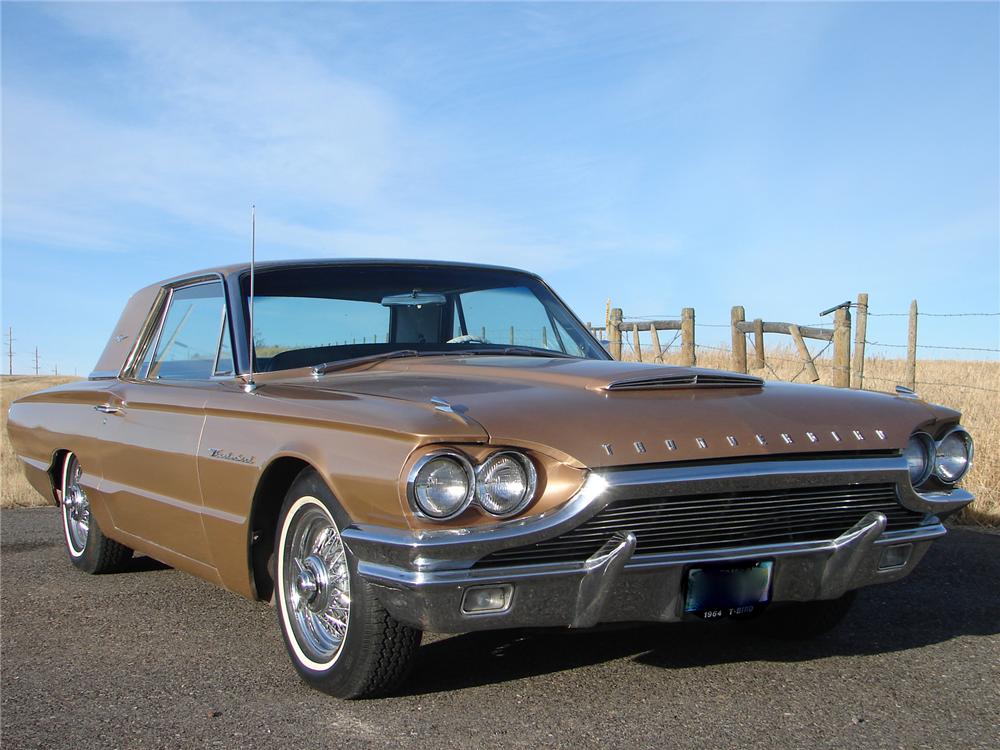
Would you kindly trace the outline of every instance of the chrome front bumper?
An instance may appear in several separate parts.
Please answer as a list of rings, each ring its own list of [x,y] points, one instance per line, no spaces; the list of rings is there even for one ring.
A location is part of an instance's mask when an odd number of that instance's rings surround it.
[[[946,533],[937,515],[952,512],[973,500],[963,489],[938,497],[918,496],[909,486],[905,461],[896,457],[832,460],[810,460],[610,471],[592,475],[577,495],[557,511],[474,530],[413,532],[354,526],[344,529],[343,538],[358,560],[358,572],[373,585],[382,603],[396,619],[424,630],[442,632],[541,626],[587,627],[604,622],[653,621],[667,622],[683,620],[686,573],[691,566],[735,561],[774,560],[771,602],[835,599],[847,591],[867,585],[898,580],[914,569],[934,539]],[[586,561],[476,568],[474,563],[492,552],[531,544],[563,534],[590,519],[616,498],[657,497],[674,494],[847,483],[895,482],[902,506],[927,514],[918,528],[886,532],[886,516],[872,511],[836,539],[636,556],[636,539],[633,533],[620,533]],[[514,589],[506,610],[472,615],[462,611],[467,589],[506,584]],[[884,549],[905,546],[905,562],[887,568],[882,564]]]

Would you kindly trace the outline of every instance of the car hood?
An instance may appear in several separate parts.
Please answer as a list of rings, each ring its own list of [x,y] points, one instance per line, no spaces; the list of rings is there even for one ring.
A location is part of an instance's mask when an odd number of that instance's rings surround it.
[[[298,379],[302,387],[382,397],[427,405],[481,425],[493,443],[534,448],[589,467],[786,454],[901,450],[915,429],[939,420],[956,420],[958,413],[914,399],[871,392],[775,382],[763,383],[752,377],[711,370],[608,361],[507,356],[456,356],[388,360],[361,371],[330,374],[308,382]]]

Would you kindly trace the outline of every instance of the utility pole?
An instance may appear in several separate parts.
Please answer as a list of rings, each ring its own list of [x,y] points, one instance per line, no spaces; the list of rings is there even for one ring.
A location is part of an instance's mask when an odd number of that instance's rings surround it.
[[[34,367],[36,378],[39,374],[39,361],[38,348],[36,345],[35,350],[35,363]]]
[[[8,374],[12,375],[13,373],[12,369],[13,349],[12,347],[14,340],[12,333],[12,327],[8,327]]]

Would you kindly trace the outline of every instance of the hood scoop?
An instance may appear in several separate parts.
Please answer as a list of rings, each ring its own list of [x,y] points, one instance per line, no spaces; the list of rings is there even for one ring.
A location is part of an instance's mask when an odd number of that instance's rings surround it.
[[[754,376],[732,373],[705,371],[687,371],[682,373],[666,375],[646,374],[617,379],[604,386],[604,390],[611,391],[680,389],[699,388],[762,388],[765,381]]]

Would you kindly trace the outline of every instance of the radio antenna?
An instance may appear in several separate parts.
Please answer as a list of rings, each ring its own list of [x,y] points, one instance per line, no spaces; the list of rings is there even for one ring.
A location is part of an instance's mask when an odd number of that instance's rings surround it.
[[[254,377],[254,362],[255,358],[254,335],[254,306],[255,284],[255,205],[251,204],[251,249],[250,272],[250,284],[248,305],[249,317],[248,343],[249,373],[247,381],[244,386],[244,390],[249,393],[257,389]]]

